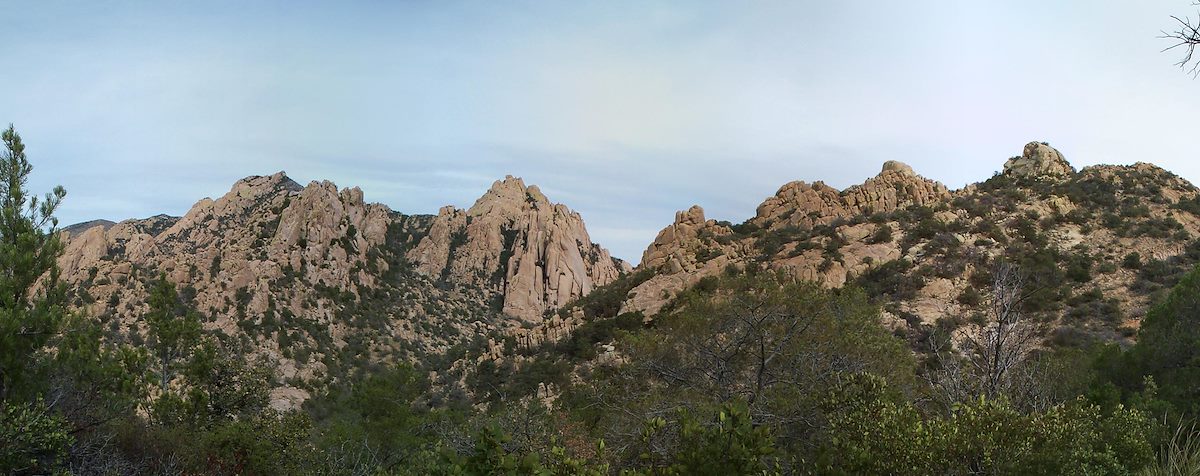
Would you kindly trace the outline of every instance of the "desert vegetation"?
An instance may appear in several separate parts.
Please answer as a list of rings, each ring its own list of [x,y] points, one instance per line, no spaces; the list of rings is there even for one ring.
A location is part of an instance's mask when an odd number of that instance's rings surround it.
[[[259,285],[223,279],[237,263],[268,263],[299,189],[276,177],[261,181],[276,192],[296,195],[263,195],[270,219],[251,227],[253,236],[245,260],[224,251],[177,267],[128,262],[132,239],[120,238],[95,263],[64,280],[59,259],[66,253],[54,211],[67,195],[60,187],[39,198],[26,188],[32,170],[17,132],[5,131],[0,176],[0,470],[11,474],[1168,474],[1195,465],[1200,374],[1200,243],[1194,231],[1195,192],[1174,202],[1156,200],[1165,186],[1186,191],[1178,179],[1149,169],[1075,172],[1067,166],[1056,181],[999,174],[971,191],[950,195],[926,183],[933,204],[896,204],[892,210],[851,210],[852,216],[822,217],[793,210],[738,225],[703,220],[703,210],[681,214],[663,243],[690,251],[632,271],[582,239],[568,244],[597,272],[608,274],[561,306],[551,306],[550,288],[514,281],[523,256],[536,258],[538,273],[549,265],[523,242],[531,235],[497,219],[499,250],[480,249],[482,214],[442,213],[438,218],[393,215],[374,246],[362,244],[367,228],[345,223],[338,237],[321,244],[321,260],[300,254]],[[547,205],[538,191],[514,179],[496,183],[494,208]],[[931,319],[914,305],[940,282],[944,312]],[[814,263],[817,278],[841,271],[840,283],[805,278],[781,263]],[[1083,239],[1080,229],[1125,243],[1150,243],[1133,251]],[[164,235],[179,218],[156,218],[133,226]],[[445,263],[412,260],[413,251],[444,248]],[[545,301],[514,300],[511,288],[545,291]],[[902,190],[925,179],[886,169]],[[864,247],[894,252],[893,259],[858,259]],[[654,311],[635,308],[640,291],[660,304]],[[1129,313],[1146,301],[1144,316],[1131,328]],[[337,265],[357,278],[339,285]],[[300,251],[316,246],[303,237],[294,244]],[[1166,256],[1136,250],[1179,250]],[[502,200],[515,190],[519,205]]]

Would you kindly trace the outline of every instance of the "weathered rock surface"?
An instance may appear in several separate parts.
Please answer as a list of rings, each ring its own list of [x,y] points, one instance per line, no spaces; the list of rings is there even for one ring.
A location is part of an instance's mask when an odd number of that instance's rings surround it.
[[[498,181],[467,210],[443,206],[427,235],[407,256],[428,276],[497,291],[502,295],[502,312],[530,322],[539,321],[545,312],[559,307],[586,294],[596,287],[611,282],[630,268],[627,264],[611,257],[608,251],[591,241],[580,215],[561,204],[552,203],[536,186],[526,186],[521,179],[510,176]]]
[[[830,223],[839,218],[882,212],[886,213],[912,205],[925,205],[946,200],[951,195],[944,185],[920,176],[907,165],[897,161],[887,161],[880,173],[861,184],[840,191],[819,181],[811,184],[801,181],[787,183],[773,196],[764,201],[757,209],[756,217],[752,221],[761,226],[784,224],[807,227]]]
[[[924,206],[950,201],[951,194],[944,185],[919,176],[907,165],[897,161],[887,161],[880,173],[861,184],[840,191],[821,182],[808,183],[797,181],[786,184],[757,208],[757,215],[748,222],[753,227],[769,232],[792,229],[806,230],[876,213],[887,213],[913,205]],[[730,227],[705,218],[702,207],[694,206],[677,214],[674,223],[663,229],[644,253],[641,266],[657,270],[657,274],[634,289],[623,310],[655,314],[671,297],[707,276],[715,276],[731,264],[744,265],[755,257],[756,240],[747,236],[740,236]],[[898,245],[893,242],[866,243],[877,227],[862,225],[839,225],[835,231],[844,243],[839,248],[840,260],[827,260],[820,249],[799,249],[795,243],[787,245],[768,261],[768,267],[786,270],[801,279],[819,282],[827,286],[839,286],[878,263],[902,257]]]
[[[673,223],[663,229],[644,252],[641,268],[654,270],[654,274],[628,293],[621,312],[640,311],[652,317],[675,295],[730,266],[780,270],[797,278],[837,288],[887,264],[898,277],[874,276],[901,288],[888,306],[897,326],[931,325],[940,318],[957,318],[981,311],[958,299],[972,285],[972,275],[985,272],[994,260],[1012,253],[1031,253],[1043,246],[1040,257],[1053,256],[1059,269],[1067,269],[1073,261],[1090,263],[1089,273],[1071,282],[1066,294],[1100,291],[1111,315],[1107,324],[1090,322],[1090,331],[1115,340],[1130,335],[1114,326],[1136,327],[1149,302],[1147,278],[1122,264],[1126,256],[1136,252],[1143,261],[1157,260],[1153,266],[1186,269],[1195,264],[1200,232],[1200,193],[1194,185],[1152,164],[1091,166],[1076,172],[1057,150],[1041,142],[1030,142],[1019,156],[1004,163],[1002,176],[952,191],[939,183],[920,177],[909,165],[888,160],[878,175],[842,191],[820,182],[790,182],[764,201],[745,224],[734,226],[707,220],[699,206],[678,213]],[[1058,310],[1039,318],[1054,322],[1067,312],[1092,316],[1097,310]],[[1048,286],[1063,286],[1064,277]]]
[[[1030,142],[1025,147],[1021,156],[1011,158],[1003,166],[1004,173],[1015,176],[1028,178],[1047,177],[1064,177],[1076,173],[1074,169],[1065,159],[1060,152],[1043,142]]]
[[[252,352],[278,368],[282,379],[313,382],[329,377],[328,356],[341,355],[347,345],[371,344],[360,351],[367,360],[400,359],[439,353],[483,334],[508,335],[522,327],[499,312],[541,324],[542,314],[615,279],[630,268],[589,239],[581,217],[561,204],[552,204],[538,189],[513,178],[498,182],[467,211],[446,206],[437,217],[401,215],[380,204],[366,203],[359,188],[340,189],[328,181],[301,186],[282,173],[241,179],[222,198],[200,200],[182,217],[158,216],[108,225],[102,222],[70,229],[60,264],[65,282],[73,288],[75,304],[113,326],[119,334],[144,334],[142,320],[149,283],[161,275],[176,284],[181,296],[204,315],[204,327],[250,343]],[[310,394],[291,385],[274,389],[272,406],[295,406]],[[555,321],[541,325],[542,333],[525,339],[557,339],[578,324],[577,320]]]

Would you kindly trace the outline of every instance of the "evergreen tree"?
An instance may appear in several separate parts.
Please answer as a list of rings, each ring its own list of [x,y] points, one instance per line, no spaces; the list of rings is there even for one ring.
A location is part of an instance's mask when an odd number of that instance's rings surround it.
[[[0,350],[0,401],[9,398],[31,367],[31,357],[57,332],[59,323],[64,315],[65,289],[59,282],[59,270],[55,262],[64,248],[56,232],[57,220],[53,215],[65,195],[64,188],[57,186],[41,200],[29,194],[26,185],[32,167],[25,156],[25,146],[11,125],[1,135],[5,149],[0,160],[0,183],[4,188],[0,196]]]
[[[150,309],[145,318],[151,338],[151,343],[158,366],[160,392],[166,393],[179,368],[192,353],[199,342],[201,327],[196,312],[181,305],[175,286],[163,275],[153,284],[148,301]]]

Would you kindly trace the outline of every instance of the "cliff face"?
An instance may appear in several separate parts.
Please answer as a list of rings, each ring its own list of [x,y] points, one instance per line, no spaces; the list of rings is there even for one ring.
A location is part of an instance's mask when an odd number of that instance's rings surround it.
[[[545,311],[555,309],[615,279],[630,268],[624,262],[612,258],[608,251],[591,241],[580,215],[561,204],[552,203],[536,186],[526,186],[521,179],[510,177],[497,182],[466,211],[447,206],[440,210],[426,238],[407,255],[425,275],[495,291],[502,295],[502,312],[530,322],[540,321]]]
[[[91,294],[105,296],[120,292],[120,302],[139,302],[140,286],[124,284],[132,274],[162,274],[181,287],[194,288],[194,306],[219,317],[217,324],[227,330],[236,325],[229,313],[229,303],[238,291],[251,296],[245,304],[245,314],[256,315],[265,312],[275,283],[286,275],[301,274],[306,282],[352,292],[360,285],[372,285],[374,277],[363,270],[367,250],[383,245],[390,220],[389,211],[381,205],[364,203],[360,189],[339,190],[330,182],[315,182],[304,188],[281,174],[251,177],[238,181],[227,194],[215,200],[205,199],[198,202],[181,218],[161,216],[122,222],[108,228],[92,227],[76,237],[70,236],[60,264],[68,281],[92,280]],[[92,303],[91,310],[97,314],[105,311],[103,302]],[[116,313],[136,315],[139,309],[116,309]],[[328,308],[315,311],[325,319],[330,317]]]
[[[1139,324],[1154,291],[1170,285],[1174,276],[1200,262],[1200,192],[1190,183],[1153,165],[1095,166],[1076,171],[1057,150],[1042,142],[1031,142],[992,179],[952,191],[915,173],[909,166],[890,160],[879,174],[860,184],[840,191],[821,182],[790,182],[758,207],[756,215],[738,226],[706,219],[699,205],[678,213],[674,222],[662,230],[644,254],[641,267],[654,273],[627,295],[622,312],[639,311],[650,316],[703,277],[715,275],[732,266],[777,270],[833,288],[856,283],[878,297],[901,327],[917,332],[941,320],[958,321],[980,312],[978,295],[986,293],[986,273],[998,260],[1017,262],[1037,281],[1039,304],[1029,309],[1050,325],[1052,338],[1086,335],[1111,340],[1126,339]]]
[[[141,321],[151,280],[163,275],[178,286],[181,296],[204,315],[205,327],[244,343],[249,351],[276,364],[284,381],[320,382],[343,371],[349,360],[411,359],[440,354],[486,335],[511,335],[523,322],[541,322],[543,314],[614,279],[629,268],[590,240],[580,216],[513,178],[499,181],[467,211],[446,207],[436,217],[402,215],[379,204],[365,203],[359,188],[340,189],[328,181],[300,185],[280,173],[241,179],[223,197],[198,201],[183,217],[158,216],[113,224],[99,223],[64,230],[67,246],[59,262],[65,281],[75,290],[75,304],[105,322],[112,330],[133,340],[146,333]],[[277,389],[278,406],[291,406],[307,397],[307,390],[288,384]]]

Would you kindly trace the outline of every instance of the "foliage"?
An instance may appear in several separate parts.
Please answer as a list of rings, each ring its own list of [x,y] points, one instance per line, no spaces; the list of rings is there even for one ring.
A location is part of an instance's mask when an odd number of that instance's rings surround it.
[[[201,331],[198,313],[185,307],[177,294],[174,283],[169,282],[163,275],[153,283],[148,299],[149,309],[144,318],[149,330],[150,345],[158,362],[160,392],[166,392],[179,369],[195,350]]]
[[[62,417],[52,413],[43,400],[39,399],[30,404],[0,403],[0,471],[9,474],[46,474],[58,467],[65,458],[72,439],[66,428],[66,423]]]
[[[640,468],[629,472],[633,474],[658,475],[748,475],[779,474],[772,459],[776,451],[770,427],[755,424],[747,406],[744,402],[736,400],[723,404],[716,412],[715,421],[705,421],[686,411],[679,417],[677,435],[671,435],[676,441],[676,449],[668,455],[655,455],[653,439],[662,437],[668,422],[661,417],[648,419],[641,435],[643,451],[639,456]]]
[[[0,182],[4,187],[0,197],[0,302],[0,361],[0,401],[8,398],[12,388],[22,384],[34,354],[57,332],[59,323],[65,314],[65,287],[59,283],[59,271],[55,261],[61,253],[63,246],[56,232],[57,220],[53,215],[66,193],[61,187],[56,187],[42,199],[30,197],[26,186],[32,167],[25,156],[25,146],[11,125],[0,134],[6,149],[0,157]]]
[[[810,283],[797,283],[769,271],[722,277],[714,293],[688,293],[672,315],[659,315],[652,329],[627,336],[618,343],[619,350],[630,358],[629,363],[593,377],[594,383],[579,391],[585,395],[580,405],[592,408],[587,417],[600,428],[623,464],[633,464],[636,442],[629,440],[646,418],[668,414],[672,408],[712,408],[738,401],[744,402],[754,425],[773,426],[779,446],[796,450],[811,436],[801,425],[787,424],[815,419],[818,390],[827,388],[840,373],[867,370],[891,377],[903,389],[914,385],[913,361],[903,342],[885,331],[879,322],[879,308],[871,303],[862,291],[852,288],[831,292]],[[675,446],[660,450],[669,455]],[[683,424],[679,421],[670,421],[672,427]]]
[[[1200,335],[1200,269],[1195,269],[1185,275],[1163,301],[1154,306],[1143,320],[1137,343],[1130,352],[1133,363],[1142,375],[1151,375],[1160,386],[1161,398],[1195,416],[1200,409]]]
[[[1194,424],[1187,425],[1180,422],[1170,440],[1163,444],[1159,451],[1158,461],[1137,473],[1142,476],[1166,476],[1195,475],[1200,474],[1200,436]]]
[[[872,297],[877,299],[884,298],[888,300],[903,300],[912,299],[925,284],[925,277],[917,273],[912,273],[914,266],[911,261],[904,259],[888,261],[888,262],[870,269],[858,277],[854,283]]]
[[[1063,474],[1077,472],[1085,474],[1127,474],[1148,464],[1153,457],[1149,419],[1139,412],[1121,408],[1104,415],[1098,406],[1079,400],[1056,406],[1042,412],[1023,414],[1002,400],[979,399],[956,406],[949,417],[923,418],[911,403],[897,399],[877,376],[860,375],[849,379],[832,392],[825,407],[830,414],[827,433],[818,461],[822,473],[841,474]]]

